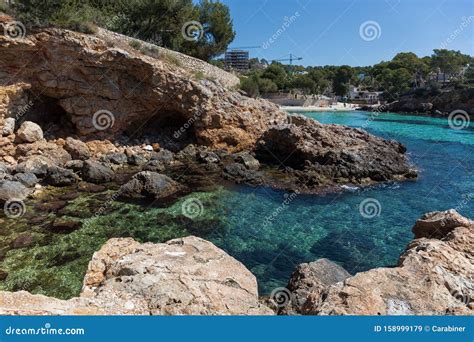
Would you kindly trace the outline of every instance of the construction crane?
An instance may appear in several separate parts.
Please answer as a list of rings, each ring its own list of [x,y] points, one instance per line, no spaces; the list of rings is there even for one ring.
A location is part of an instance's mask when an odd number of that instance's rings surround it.
[[[255,49],[261,48],[261,46],[249,46],[245,47],[236,47],[230,48],[227,50],[240,50]]]
[[[293,65],[293,61],[298,61],[304,59],[301,57],[297,57],[292,54],[289,54],[290,58],[274,60],[271,61],[274,62],[278,62],[289,61],[289,64],[292,65]]]

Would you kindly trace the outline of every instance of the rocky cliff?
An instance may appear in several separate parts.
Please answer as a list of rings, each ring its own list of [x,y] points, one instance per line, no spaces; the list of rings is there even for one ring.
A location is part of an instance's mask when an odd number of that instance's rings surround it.
[[[106,152],[128,153],[128,157],[112,157],[113,164],[127,164],[127,158],[146,163],[153,159],[149,152],[181,152],[188,146],[188,151],[199,149],[191,158],[198,169],[213,159],[211,169],[220,169],[223,177],[237,181],[316,193],[319,188],[348,183],[363,184],[416,177],[416,172],[410,169],[405,156],[405,148],[398,143],[375,137],[361,130],[332,125],[322,125],[312,120],[288,115],[270,102],[249,98],[224,86],[219,80],[202,74],[159,50],[153,53],[135,49],[115,34],[102,30],[96,35],[87,35],[59,29],[47,29],[21,38],[14,38],[0,35],[0,127],[4,135],[0,139],[0,156],[12,167],[11,174],[25,171],[15,169],[16,164],[28,163],[32,165],[45,164],[48,170],[38,175],[41,181],[50,175],[52,168],[69,169],[76,173],[83,169],[65,139],[72,136],[88,144],[88,158],[95,161],[105,157]],[[253,166],[233,164],[243,158],[232,153],[248,152],[258,159],[251,162]],[[90,173],[78,174],[85,180],[91,180]],[[99,178],[104,182],[113,180],[113,176]],[[264,167],[259,172],[256,166],[260,160]],[[208,165],[197,173],[210,172]],[[23,121],[32,121],[25,127],[21,127]],[[157,170],[156,164],[147,169]],[[52,185],[65,183],[59,180]],[[206,157],[211,152],[212,158]]]

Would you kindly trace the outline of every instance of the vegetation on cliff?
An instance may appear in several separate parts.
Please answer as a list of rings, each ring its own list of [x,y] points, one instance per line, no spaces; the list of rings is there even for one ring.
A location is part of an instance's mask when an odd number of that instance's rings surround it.
[[[206,0],[202,0],[197,4],[193,4],[192,0],[180,0],[176,1],[162,0],[121,0],[117,1],[107,0],[69,0],[65,1],[53,0],[20,0],[13,4],[12,13],[27,26],[57,26],[85,33],[95,33],[96,25],[137,38],[205,60],[208,60],[224,52],[235,37],[232,21],[228,7],[222,3]]]

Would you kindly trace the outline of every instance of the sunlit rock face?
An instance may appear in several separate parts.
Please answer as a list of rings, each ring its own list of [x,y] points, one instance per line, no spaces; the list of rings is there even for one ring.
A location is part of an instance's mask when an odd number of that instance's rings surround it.
[[[114,315],[125,314],[154,315],[261,315],[274,314],[271,310],[259,303],[256,278],[242,264],[208,241],[192,236],[185,238],[173,240],[160,244],[147,243],[142,245],[130,238],[109,240],[92,258],[84,279],[84,286],[80,296],[66,301],[39,295],[32,295],[27,292],[0,292],[0,313],[22,315],[47,314],[62,315],[101,314]]]

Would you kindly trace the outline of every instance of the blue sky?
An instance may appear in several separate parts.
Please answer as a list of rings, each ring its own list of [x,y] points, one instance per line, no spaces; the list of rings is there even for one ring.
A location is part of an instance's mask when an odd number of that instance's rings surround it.
[[[300,63],[304,65],[341,65],[346,64],[354,66],[372,65],[383,60],[390,60],[398,52],[411,51],[420,56],[430,55],[433,49],[443,47],[474,55],[474,0],[220,0],[230,7],[237,35],[230,47],[253,46],[262,46],[266,41],[269,48],[251,49],[251,56],[270,60],[282,58],[291,53],[305,58]],[[277,33],[287,19],[293,17],[290,24],[283,32]],[[361,26],[365,23],[367,31],[361,35]],[[269,38],[276,37],[272,43],[268,44]]]

